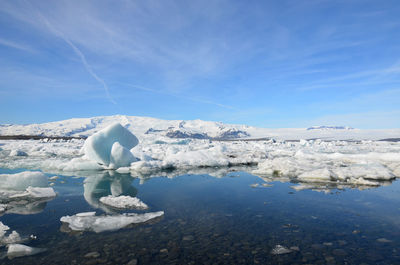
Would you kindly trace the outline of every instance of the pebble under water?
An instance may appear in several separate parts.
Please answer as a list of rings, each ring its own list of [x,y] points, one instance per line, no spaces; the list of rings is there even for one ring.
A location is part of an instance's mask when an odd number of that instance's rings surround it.
[[[334,190],[326,193],[309,190],[297,191],[291,188],[295,183],[270,182],[267,186],[260,177],[243,172],[232,172],[220,179],[207,175],[184,175],[173,178],[153,177],[144,181],[127,174],[103,172],[92,172],[89,178],[78,178],[62,176],[52,181],[57,198],[39,205],[33,214],[6,214],[0,217],[0,221],[22,235],[36,235],[36,239],[29,241],[27,245],[47,250],[36,255],[10,259],[5,255],[6,247],[1,248],[1,264],[218,264],[400,264],[400,181],[395,181],[389,186],[360,190],[356,189]],[[68,229],[67,225],[60,222],[61,217],[87,211],[96,211],[97,215],[124,212],[146,212],[165,211],[164,216],[143,224],[134,225],[112,232],[79,232]],[[128,211],[107,208],[97,200],[101,197],[106,196],[118,188],[122,194],[138,197],[150,207],[147,211]],[[86,185],[89,180],[94,185]]]

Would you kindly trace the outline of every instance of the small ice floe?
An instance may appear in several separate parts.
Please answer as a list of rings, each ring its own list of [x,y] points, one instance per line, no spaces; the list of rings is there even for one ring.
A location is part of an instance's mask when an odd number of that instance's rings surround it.
[[[141,210],[148,209],[148,207],[146,204],[136,197],[126,196],[119,196],[115,197],[111,195],[108,196],[99,198],[100,202],[104,204],[115,208],[124,209],[136,209]]]
[[[67,216],[61,217],[60,221],[68,224],[69,228],[74,231],[93,231],[97,233],[107,231],[115,231],[125,227],[131,224],[136,224],[143,223],[164,215],[164,211],[154,212],[141,214],[131,213],[116,215],[95,216],[95,212],[87,212],[79,213],[75,215],[71,216]]]
[[[0,246],[21,242],[22,240],[18,232],[14,231],[13,231],[10,233],[8,233],[10,229],[7,225],[4,225],[0,220]]]
[[[8,247],[7,256],[10,258],[20,257],[25,256],[29,256],[37,254],[45,251],[46,249],[41,248],[37,248],[31,247],[21,244],[9,244]]]
[[[293,252],[294,251],[283,246],[278,244],[279,245],[277,245],[271,250],[271,254],[273,255],[277,255],[286,254]]]
[[[377,242],[384,243],[391,243],[392,241],[393,240],[389,240],[385,238],[380,238],[376,240]]]

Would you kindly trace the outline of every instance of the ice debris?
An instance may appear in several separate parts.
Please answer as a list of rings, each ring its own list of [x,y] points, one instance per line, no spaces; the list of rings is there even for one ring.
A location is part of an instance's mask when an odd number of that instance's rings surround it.
[[[93,231],[97,233],[107,231],[113,231],[118,230],[127,226],[133,224],[143,223],[156,218],[164,215],[164,211],[160,211],[156,212],[153,212],[141,214],[131,213],[122,214],[118,215],[114,215],[96,216],[94,212],[87,212],[79,213],[75,215],[71,216],[65,216],[61,217],[60,221],[68,224],[69,228],[74,231]]]
[[[130,152],[129,150],[138,144],[139,142],[135,135],[118,123],[115,123],[96,133],[87,138],[83,147],[86,157],[108,167],[109,166],[115,168],[129,166],[132,162],[136,160]]]
[[[101,203],[115,208],[124,209],[136,209],[141,210],[148,209],[148,206],[139,199],[137,197],[125,196],[119,196],[115,197],[111,195],[103,197],[99,199]]]

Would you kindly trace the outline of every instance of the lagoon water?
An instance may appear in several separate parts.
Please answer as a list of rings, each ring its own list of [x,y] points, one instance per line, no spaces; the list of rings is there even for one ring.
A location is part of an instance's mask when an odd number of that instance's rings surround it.
[[[172,178],[152,176],[146,179],[135,178],[130,175],[104,171],[88,172],[87,177],[60,176],[53,181],[57,197],[50,201],[36,205],[35,210],[24,214],[6,214],[0,217],[0,221],[22,235],[34,235],[38,237],[28,242],[29,246],[48,249],[44,252],[31,256],[8,259],[4,246],[1,250],[3,258],[1,264],[400,264],[400,181],[394,181],[391,185],[363,190],[349,189],[320,192],[309,189],[298,191],[292,188],[296,183],[270,182],[268,186],[261,178],[242,171],[232,172],[220,178],[212,177],[215,169],[209,169],[209,174],[193,175],[183,175]],[[97,215],[125,212],[146,212],[165,211],[164,216],[143,224],[130,226],[117,231],[96,233],[88,231],[82,232],[73,231],[60,221],[60,217],[95,210]],[[101,204],[99,198],[110,194],[114,189],[125,195],[136,196],[149,206],[148,210],[135,211],[117,210]],[[4,170],[0,173],[15,173],[23,170]],[[277,245],[282,246],[281,253]]]

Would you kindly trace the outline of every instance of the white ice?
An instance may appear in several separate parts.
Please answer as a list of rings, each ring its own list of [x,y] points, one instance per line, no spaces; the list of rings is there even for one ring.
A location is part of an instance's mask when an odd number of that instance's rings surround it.
[[[11,229],[6,225],[4,225],[0,220],[0,246],[16,243],[21,242],[22,240],[18,232],[15,231],[15,230],[11,232],[9,230]]]
[[[111,195],[103,197],[100,198],[100,202],[104,204],[115,208],[124,209],[139,209],[141,210],[148,209],[148,207],[146,204],[136,197],[127,196],[123,196],[123,195],[115,197]]]
[[[97,233],[108,231],[113,231],[118,230],[132,224],[144,223],[150,220],[164,215],[164,211],[158,211],[160,212],[155,212],[139,214],[133,213],[114,215],[95,216],[95,212],[79,213],[75,215],[71,216],[67,216],[61,217],[60,221],[64,223],[68,223],[69,229],[76,231],[93,231]]]
[[[88,137],[84,144],[83,148],[85,154],[88,158],[106,166],[108,166],[112,163],[118,166],[125,166],[129,165],[132,159],[132,154],[128,151],[139,143],[138,139],[128,130],[118,123],[115,123],[102,130]]]
[[[9,244],[8,247],[7,256],[10,258],[20,257],[25,256],[29,256],[37,254],[42,252],[46,250],[45,249],[39,248],[30,247],[22,244]]]
[[[0,174],[0,189],[7,190],[23,191],[30,187],[48,187],[48,180],[46,176],[42,172],[34,171],[24,171],[24,172],[13,174]]]
[[[0,214],[5,212],[6,213],[29,214],[40,212],[46,206],[46,201],[50,200],[56,196],[56,194],[52,188],[48,186],[48,177],[41,172],[26,171],[21,173],[11,174],[0,174]]]

